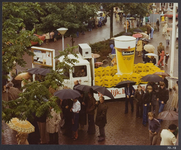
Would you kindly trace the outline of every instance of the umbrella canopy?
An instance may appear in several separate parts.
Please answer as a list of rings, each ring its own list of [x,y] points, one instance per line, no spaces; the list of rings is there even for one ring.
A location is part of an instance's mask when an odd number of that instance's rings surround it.
[[[178,120],[178,112],[173,111],[171,110],[167,110],[169,111],[164,111],[160,113],[159,113],[157,118],[159,119],[166,120]]]
[[[149,39],[149,36],[145,33],[139,33],[142,34],[142,38]]]
[[[117,88],[126,87],[128,83],[132,85],[134,85],[136,82],[128,80],[124,81],[122,81],[117,84],[116,86]]]
[[[150,44],[146,44],[144,47],[145,50],[150,53],[154,53],[155,47],[154,46]]]
[[[153,73],[156,75],[167,76],[171,76],[167,73],[163,72],[157,72]]]
[[[143,32],[141,29],[137,28],[138,29],[134,29],[133,32]]]
[[[12,129],[18,132],[23,133],[31,133],[35,131],[35,127],[28,121],[26,120],[22,120],[24,121],[17,119],[19,118],[12,118],[9,123],[6,124]]]
[[[95,58],[99,58],[101,56],[98,54],[92,54],[92,57]]]
[[[93,87],[86,85],[78,85],[73,89],[81,91],[88,92],[93,89],[91,88]]]
[[[51,72],[51,70],[50,69],[40,68],[30,68],[32,69],[28,69],[27,71],[32,74],[37,74],[45,76],[46,74]]]
[[[156,56],[154,57],[159,56],[153,53],[148,53],[144,55],[151,56]]]
[[[125,32],[127,33],[123,33],[123,35],[132,36],[132,33],[130,32]]]
[[[159,76],[154,74],[151,74],[147,75],[141,78],[141,80],[148,82],[156,82],[163,81],[163,79]]]
[[[63,100],[66,99],[73,99],[77,98],[81,96],[79,92],[75,90],[69,89],[64,89],[62,90],[56,91],[54,94],[54,96],[56,96]]]
[[[103,63],[101,62],[95,62],[95,65],[96,63],[99,67],[99,65],[103,65]]]
[[[131,35],[136,38],[141,38],[142,36],[143,35],[138,33],[136,34]]]
[[[107,88],[100,86],[92,86],[92,88],[93,90],[98,92],[102,94],[103,95],[110,97],[111,99],[115,99],[114,98],[112,94],[108,89],[107,91]]]
[[[32,77],[31,76],[28,72],[24,72],[26,73],[21,73],[16,76],[15,79],[16,80],[21,80],[26,79],[26,80]]]

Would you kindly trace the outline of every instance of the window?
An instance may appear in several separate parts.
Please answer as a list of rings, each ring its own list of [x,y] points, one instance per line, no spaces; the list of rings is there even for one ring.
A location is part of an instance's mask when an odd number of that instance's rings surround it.
[[[83,66],[74,66],[73,69],[73,77],[83,77],[87,76],[87,68],[84,64]]]

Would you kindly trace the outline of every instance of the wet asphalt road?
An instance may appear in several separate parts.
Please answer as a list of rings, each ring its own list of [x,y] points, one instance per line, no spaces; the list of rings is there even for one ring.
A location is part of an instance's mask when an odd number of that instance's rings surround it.
[[[62,130],[59,131],[59,144],[62,145],[149,145],[148,134],[148,128],[142,125],[142,119],[136,117],[135,110],[132,114],[130,110],[130,104],[129,106],[129,110],[128,114],[124,114],[124,105],[125,107],[124,101],[114,101],[106,102],[108,106],[108,111],[107,118],[108,122],[105,128],[106,134],[106,141],[99,143],[97,142],[98,138],[97,139],[98,133],[98,128],[96,127],[96,135],[87,135],[87,126],[85,126],[84,130],[79,132],[79,139],[76,141],[62,135]],[[86,32],[84,36],[80,34],[79,38],[75,38],[75,45],[82,43],[92,43],[104,40],[105,39],[109,39],[109,18],[107,24],[101,28],[95,29],[91,32]],[[2,128],[4,132],[2,134],[2,144],[8,145],[17,144],[15,136],[16,132],[12,130],[2,121]],[[161,33],[161,29],[160,32],[154,32],[154,36],[150,43],[157,47],[161,41],[165,46],[165,40]],[[44,44],[40,47],[51,48],[56,49],[56,55],[62,46],[61,43],[61,39],[56,42],[51,42],[48,44]],[[178,49],[175,49],[174,70],[174,76],[178,78]],[[114,20],[114,35],[120,33],[123,29],[123,25],[121,25]],[[27,64],[25,68],[17,67],[21,71],[27,68],[31,68],[31,57],[25,55],[24,58],[26,60]],[[167,128],[169,124],[174,123],[178,126],[178,121],[163,121],[160,128]],[[172,96],[172,93],[170,93],[170,98],[168,102],[165,106],[164,110],[168,110],[172,108],[170,108],[170,104]],[[71,45],[70,38],[65,38],[65,48],[67,44]],[[136,56],[135,59],[135,63],[143,62],[141,58]],[[169,74],[170,63],[167,64],[169,65],[163,68]],[[171,86],[175,84],[175,80],[169,80],[169,85]],[[4,93],[1,98],[6,99],[6,95]],[[165,50],[170,53],[170,47]],[[160,142],[158,138],[157,144],[158,146]]]

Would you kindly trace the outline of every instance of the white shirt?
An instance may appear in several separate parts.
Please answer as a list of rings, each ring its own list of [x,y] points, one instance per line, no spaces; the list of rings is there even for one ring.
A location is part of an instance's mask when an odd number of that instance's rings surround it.
[[[77,99],[77,101],[73,103],[72,111],[75,113],[79,113],[80,109],[81,111],[81,106],[79,101]]]
[[[160,146],[161,145],[175,145],[177,140],[174,134],[170,131],[166,129],[163,129],[160,134],[161,140]]]

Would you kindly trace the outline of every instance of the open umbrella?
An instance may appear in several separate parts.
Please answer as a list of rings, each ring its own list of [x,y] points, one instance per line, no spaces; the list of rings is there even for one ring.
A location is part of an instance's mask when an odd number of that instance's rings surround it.
[[[62,90],[56,91],[54,94],[54,96],[56,96],[63,100],[66,99],[73,99],[77,98],[81,96],[79,92],[75,90],[69,89],[64,89]]]
[[[92,54],[92,57],[95,58],[99,58],[101,56],[98,54]]]
[[[28,121],[26,120],[22,120],[24,121],[17,119],[19,118],[12,118],[9,123],[6,124],[12,129],[18,132],[23,133],[31,133],[35,131],[35,127]]]
[[[26,80],[32,77],[31,76],[28,72],[27,72],[22,73],[18,74],[15,78],[15,80],[21,80],[26,79]]]
[[[100,86],[92,86],[92,88],[93,90],[98,92],[102,94],[103,95],[110,97],[111,99],[115,99],[114,98],[112,94],[108,89],[107,91],[107,88]]]
[[[133,32],[143,32],[141,29],[137,28],[138,29],[134,29]]]
[[[156,75],[167,76],[171,76],[167,73],[163,72],[157,72],[153,73]]]
[[[142,32],[144,33],[139,33],[142,34],[142,38],[149,39],[149,37],[146,33]]]
[[[173,111],[171,110],[167,110],[169,111],[164,111],[160,113],[159,113],[157,118],[159,119],[166,120],[178,120],[178,112]]]
[[[143,35],[138,33],[136,34],[131,35],[136,38],[141,38],[142,36]]]
[[[99,66],[104,64],[101,62],[96,62],[94,63],[98,65]]]
[[[145,50],[150,53],[154,53],[155,47],[154,46],[150,44],[146,44],[144,47]]]
[[[148,53],[144,55],[151,56],[155,56],[153,57],[159,56],[153,53]]]
[[[163,81],[163,79],[159,76],[154,74],[151,74],[147,75],[141,78],[141,80],[148,82],[156,82]]]
[[[126,87],[128,83],[132,85],[134,85],[136,82],[128,80],[124,81],[122,81],[117,84],[116,86],[117,88]]]
[[[51,72],[51,70],[50,69],[40,68],[30,68],[32,69],[28,69],[27,71],[32,74],[36,74],[45,76],[46,74]]]
[[[78,85],[73,89],[81,91],[88,92],[93,89],[91,88],[93,87],[86,85]]]

